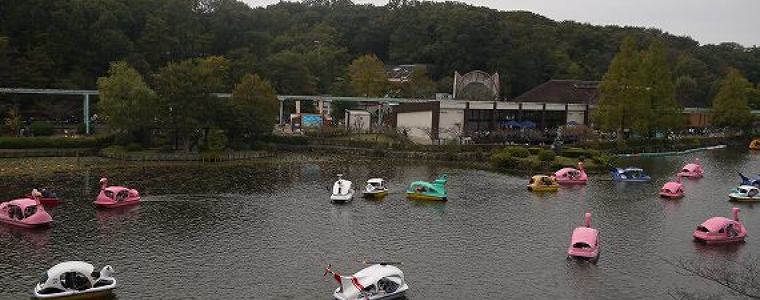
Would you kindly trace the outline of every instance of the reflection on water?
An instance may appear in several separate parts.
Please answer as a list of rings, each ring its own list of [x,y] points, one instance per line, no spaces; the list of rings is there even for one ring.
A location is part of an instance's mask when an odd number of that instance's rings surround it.
[[[335,288],[334,280],[322,277],[323,268],[330,262],[338,272],[351,273],[361,269],[363,259],[400,261],[410,286],[409,299],[456,299],[551,298],[566,299],[667,298],[669,292],[694,289],[694,278],[680,277],[664,259],[699,259],[709,263],[742,260],[759,250],[751,232],[760,232],[760,217],[753,205],[728,203],[726,193],[738,183],[737,170],[749,173],[760,171],[760,155],[725,150],[678,157],[630,160],[623,165],[643,166],[653,178],[653,183],[613,183],[604,175],[592,177],[588,186],[564,187],[556,193],[531,193],[526,190],[527,176],[510,176],[484,171],[452,168],[443,164],[364,160],[248,165],[121,166],[20,178],[0,177],[0,199],[9,199],[27,192],[31,187],[45,185],[57,188],[65,203],[50,210],[55,220],[51,229],[26,231],[0,225],[1,273],[0,298],[24,298],[40,272],[63,260],[87,260],[98,266],[113,264],[122,286],[116,291],[120,299],[198,298],[203,299],[238,298],[327,298]],[[714,247],[692,242],[691,234],[697,224],[712,216],[730,216],[732,205],[739,205],[750,234],[747,244]],[[371,176],[387,179],[392,192],[382,200],[357,199],[346,205],[330,205],[328,188],[340,172],[360,186]],[[593,225],[600,229],[601,257],[597,265],[565,259],[572,229],[582,224],[585,211],[593,211]],[[137,206],[98,211],[92,205],[99,188],[96,181],[103,175],[115,184],[139,188],[145,201]],[[406,200],[404,189],[413,180],[432,180],[441,172],[449,173],[449,202],[422,202]],[[677,201],[661,199],[656,192],[685,164],[700,156],[706,172],[705,179],[684,181],[687,197]],[[715,288],[700,282],[700,289]],[[159,280],[170,273],[173,280]]]

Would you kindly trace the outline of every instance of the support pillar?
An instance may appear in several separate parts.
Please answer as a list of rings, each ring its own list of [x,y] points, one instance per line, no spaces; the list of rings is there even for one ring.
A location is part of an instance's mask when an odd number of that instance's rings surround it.
[[[284,101],[279,101],[279,111],[278,120],[278,124],[282,125],[283,123],[283,115],[284,105]]]
[[[323,100],[319,99],[321,100],[318,100],[318,112],[320,115],[324,115],[323,110]]]
[[[544,103],[542,109],[541,124],[541,128],[542,130],[546,129],[546,103]]]
[[[300,100],[296,100],[295,103],[296,112],[294,113],[299,114],[301,113],[301,107],[300,103],[301,104]]]
[[[85,131],[86,135],[90,135],[90,105],[89,94],[84,94],[83,105],[83,121],[85,125]]]

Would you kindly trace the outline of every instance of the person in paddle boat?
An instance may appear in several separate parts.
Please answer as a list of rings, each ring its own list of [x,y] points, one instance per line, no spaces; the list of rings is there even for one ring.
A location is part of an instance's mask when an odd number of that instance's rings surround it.
[[[25,198],[17,199],[6,202],[0,203],[0,222],[19,227],[28,228],[34,228],[47,226],[52,222],[52,218],[44,208],[39,201],[41,193],[35,189],[31,193],[32,198]]]
[[[733,220],[723,217],[713,217],[698,225],[693,234],[694,240],[707,243],[720,243],[743,242],[747,234],[747,230],[743,224],[739,219],[739,208],[732,208]]]
[[[585,224],[576,228],[573,232],[571,238],[571,244],[568,249],[568,257],[570,257],[589,260],[594,263],[598,260],[599,254],[599,231],[591,227],[591,213],[585,213]]]
[[[343,276],[332,270],[331,265],[328,265],[323,276],[331,273],[339,286],[333,293],[333,298],[341,300],[369,300],[392,299],[402,298],[409,288],[404,278],[403,272],[398,268],[388,263],[376,263],[362,270],[351,276]]]
[[[141,198],[139,192],[135,189],[131,189],[121,186],[108,186],[108,179],[104,177],[100,179],[101,190],[94,204],[100,207],[111,208],[140,203]]]
[[[107,265],[99,272],[94,271],[94,267],[88,263],[80,261],[70,261],[59,263],[43,273],[34,288],[33,295],[39,299],[54,299],[97,298],[106,296],[111,294],[112,290],[116,288],[116,279],[112,276],[115,272],[112,267]]]

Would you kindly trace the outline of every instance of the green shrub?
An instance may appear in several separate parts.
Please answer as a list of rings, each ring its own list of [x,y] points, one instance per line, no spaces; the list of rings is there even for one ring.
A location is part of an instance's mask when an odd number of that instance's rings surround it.
[[[509,152],[503,151],[492,155],[490,161],[493,166],[499,169],[514,169],[517,165],[517,160],[511,156]]]
[[[508,148],[507,150],[510,154],[512,157],[521,158],[525,158],[530,156],[531,155],[528,149],[527,148],[519,147],[516,147],[512,148]]]
[[[109,145],[113,142],[113,136],[102,136],[100,137],[78,137],[74,138],[68,137],[0,137],[0,149],[28,149],[51,148],[86,148],[101,147]]]
[[[32,130],[33,135],[38,136],[51,136],[53,133],[54,129],[53,125],[47,122],[39,121],[34,121],[30,126],[31,132]]]
[[[532,147],[528,148],[528,150],[529,151],[531,155],[536,155],[542,150],[543,150],[542,148],[538,147]]]
[[[143,150],[143,148],[140,144],[136,143],[129,143],[125,148],[126,151],[130,152],[134,152]]]
[[[542,150],[537,154],[539,161],[549,162],[553,161],[555,159],[556,155],[553,151],[549,150]]]
[[[127,153],[127,150],[122,146],[117,145],[113,145],[102,149],[101,153],[107,156],[114,156],[123,155]]]

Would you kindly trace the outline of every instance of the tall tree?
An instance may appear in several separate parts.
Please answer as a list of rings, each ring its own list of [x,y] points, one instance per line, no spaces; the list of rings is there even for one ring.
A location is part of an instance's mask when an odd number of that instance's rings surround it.
[[[430,78],[425,67],[418,66],[414,68],[407,81],[402,82],[401,87],[402,96],[409,98],[424,98],[431,99],[435,93],[438,85]]]
[[[125,62],[117,62],[110,65],[108,76],[99,78],[97,82],[100,97],[99,112],[105,119],[111,130],[132,134],[142,142],[146,142],[149,135],[149,129],[155,126],[154,122],[158,113],[158,100],[154,91],[145,83],[144,79],[139,73]]]
[[[633,129],[640,133],[648,133],[648,120],[649,114],[647,101],[642,101],[644,88],[640,83],[639,76],[640,55],[635,47],[634,40],[630,37],[626,37],[622,42],[619,50],[612,62],[600,85],[600,97],[597,108],[593,113],[593,119],[597,126],[604,130],[613,130],[618,131],[619,137],[623,137],[622,132],[627,129]]]
[[[354,93],[359,96],[370,97],[379,97],[384,95],[388,83],[384,68],[383,62],[374,55],[364,55],[353,61],[349,68],[349,72]]]
[[[267,81],[263,80],[257,75],[246,74],[242,79],[234,88],[230,102],[235,118],[236,123],[228,134],[230,140],[237,138],[237,135],[242,135],[248,142],[255,140],[258,136],[271,133],[278,113],[278,107],[279,103],[276,96],[276,92],[272,85]]]
[[[737,69],[729,69],[725,79],[721,83],[719,91],[713,100],[712,109],[712,122],[714,126],[738,128],[746,128],[752,123],[753,117],[748,102],[749,93],[752,86],[742,75]]]
[[[640,86],[643,87],[644,104],[649,106],[649,129],[658,132],[662,132],[672,129],[677,129],[683,126],[686,120],[682,116],[682,106],[676,101],[675,94],[675,88],[671,71],[668,63],[667,50],[662,40],[658,39],[653,39],[647,51],[644,53],[639,72],[640,80]]]
[[[155,77],[157,93],[160,97],[160,105],[165,127],[175,129],[175,134],[183,143],[185,150],[189,151],[199,138],[207,139],[210,129],[220,127],[221,115],[226,111],[224,106],[219,105],[219,99],[213,93],[229,90],[228,78],[229,72],[229,62],[223,57],[211,56],[213,57],[190,59],[168,65],[161,68]],[[203,129],[202,134],[196,134],[198,129]]]

